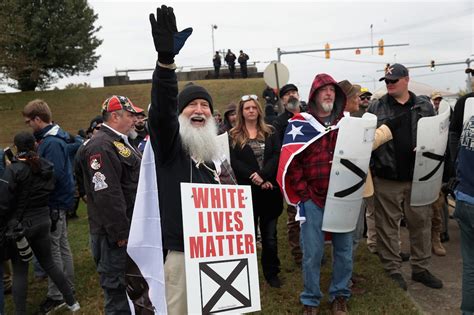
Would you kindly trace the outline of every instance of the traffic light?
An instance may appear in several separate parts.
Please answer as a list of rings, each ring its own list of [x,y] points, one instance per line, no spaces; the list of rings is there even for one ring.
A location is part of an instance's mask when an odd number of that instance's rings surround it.
[[[378,55],[384,55],[384,42],[382,38],[380,41],[379,39],[378,46]]]
[[[326,43],[325,46],[325,57],[326,59],[330,59],[330,47],[329,43]]]
[[[431,60],[430,66],[430,70],[433,71],[435,71],[435,61],[433,60]]]

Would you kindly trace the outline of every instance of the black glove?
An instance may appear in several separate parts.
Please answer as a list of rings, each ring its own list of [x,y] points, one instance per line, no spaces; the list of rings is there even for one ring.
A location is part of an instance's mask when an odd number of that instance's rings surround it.
[[[180,32],[177,31],[176,20],[172,7],[168,7],[162,4],[161,8],[157,8],[156,17],[152,14],[149,16],[155,48],[158,53],[158,62],[165,64],[170,64],[174,63],[174,56],[177,55],[187,39],[192,34],[192,28],[187,28]]]
[[[385,122],[384,123],[390,130],[392,133],[393,134],[395,130],[399,129],[401,126],[404,120],[406,120],[408,117],[409,112],[404,112],[392,118]]]

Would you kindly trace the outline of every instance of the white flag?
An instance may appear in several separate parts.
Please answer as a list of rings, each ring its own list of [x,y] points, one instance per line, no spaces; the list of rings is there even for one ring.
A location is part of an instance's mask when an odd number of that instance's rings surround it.
[[[141,164],[139,181],[127,248],[128,255],[130,256],[138,267],[149,288],[148,292],[148,296],[154,309],[155,314],[167,314],[167,308],[165,294],[165,288],[162,240],[157,181],[155,167],[154,153],[150,141],[147,141],[143,155]],[[133,315],[135,310],[131,300],[129,300],[130,307]]]

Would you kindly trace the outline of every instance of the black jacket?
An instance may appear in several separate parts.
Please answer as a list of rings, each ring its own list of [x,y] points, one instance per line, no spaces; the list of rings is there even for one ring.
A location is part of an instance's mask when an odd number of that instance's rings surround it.
[[[151,106],[148,119],[151,145],[154,151],[159,195],[163,248],[167,250],[184,251],[181,197],[180,188],[180,182],[206,183],[216,184],[212,173],[203,166],[197,168],[195,163],[183,148],[179,132],[177,102],[178,86],[175,71],[157,66],[153,74]],[[207,167],[214,168],[213,164]]]
[[[87,204],[90,230],[90,234],[106,234],[110,241],[116,242],[120,240],[128,239],[130,223],[132,216],[138,182],[141,159],[141,154],[126,145],[121,137],[105,125],[79,150],[79,158],[84,185],[87,196]]]
[[[232,168],[236,176],[237,181],[239,185],[250,185],[252,189],[252,193],[254,212],[259,215],[264,214],[271,216],[278,216],[282,213],[283,201],[282,196],[278,185],[276,181],[276,176],[278,167],[280,152],[280,142],[276,133],[274,133],[265,139],[265,143],[263,167],[264,168],[260,169],[252,149],[248,144],[242,148],[237,145],[230,150]],[[249,177],[255,172],[258,173],[264,181],[270,181],[274,186],[273,190],[262,190],[260,187],[253,184]]]
[[[7,167],[3,176],[0,182],[0,217],[5,221],[15,216],[19,219],[20,212],[23,211],[22,216],[23,220],[34,219],[42,217],[49,217],[49,209],[48,204],[50,195],[54,188],[55,179],[53,175],[53,164],[46,160],[40,157],[41,168],[39,172],[33,173],[30,166],[26,162],[20,161],[15,161]]]
[[[374,175],[383,178],[393,180],[397,180],[398,176],[395,155],[395,147],[392,139],[386,143],[382,145],[372,153],[372,158]],[[435,114],[434,109],[431,103],[425,99],[417,96],[410,92],[410,97],[414,98],[415,101],[411,111],[411,133],[413,146],[417,144],[417,124],[419,119],[423,117],[434,116]],[[372,106],[369,107],[368,112],[375,114],[377,117],[377,127],[379,127],[391,118],[395,117],[395,113],[393,108],[389,103],[388,94],[386,94],[376,103]]]
[[[288,120],[295,115],[291,112],[285,109],[285,110],[282,114],[278,115],[276,119],[274,120],[272,124],[275,129],[280,141],[281,144],[282,142],[284,137],[285,131],[289,123]]]

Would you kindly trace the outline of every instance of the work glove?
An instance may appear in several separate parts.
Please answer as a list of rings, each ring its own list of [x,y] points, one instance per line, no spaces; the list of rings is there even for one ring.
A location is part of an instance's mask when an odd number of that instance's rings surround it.
[[[172,7],[168,7],[162,4],[161,8],[157,8],[156,15],[152,14],[149,16],[155,48],[158,53],[158,61],[163,64],[174,64],[174,56],[177,55],[187,39],[192,34],[192,28],[187,28],[179,32],[177,31],[176,20]]]

